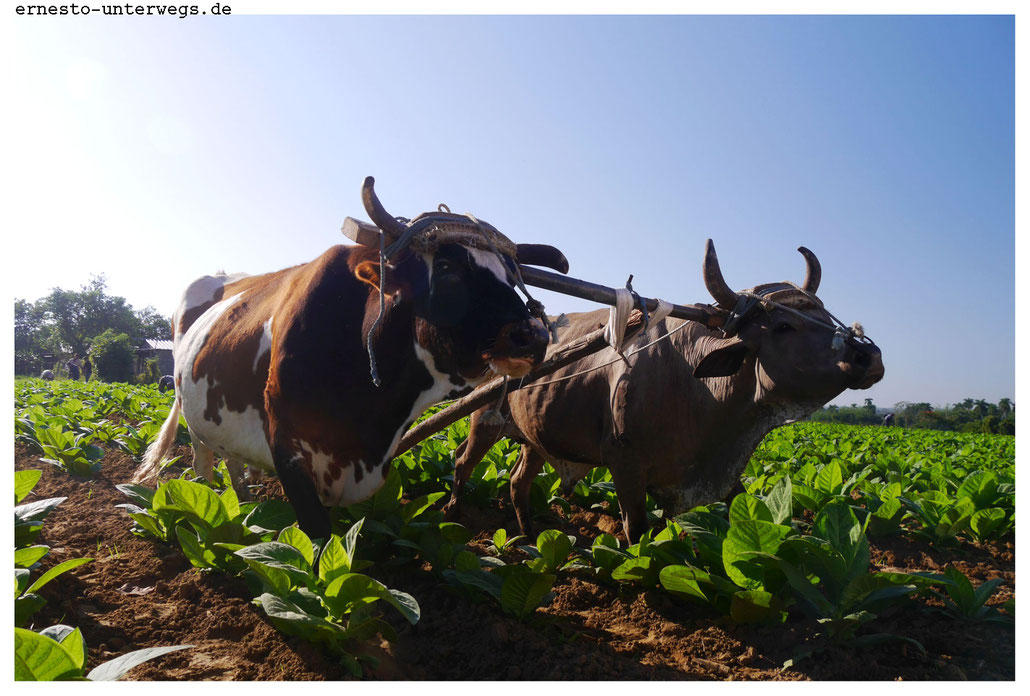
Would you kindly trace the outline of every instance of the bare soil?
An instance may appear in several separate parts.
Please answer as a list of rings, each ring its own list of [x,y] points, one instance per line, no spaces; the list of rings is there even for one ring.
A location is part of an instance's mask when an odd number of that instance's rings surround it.
[[[1012,627],[958,620],[942,613],[933,600],[914,599],[907,608],[872,622],[864,632],[900,634],[921,642],[927,654],[900,640],[867,648],[829,647],[785,670],[781,666],[801,647],[816,640],[819,626],[799,615],[778,626],[736,625],[699,605],[685,603],[659,592],[601,584],[584,575],[561,574],[554,601],[524,622],[509,618],[494,604],[476,603],[453,593],[422,568],[372,568],[367,571],[390,587],[410,592],[421,603],[422,619],[412,627],[392,611],[384,617],[398,629],[398,640],[367,648],[379,665],[365,673],[366,679],[482,680],[1015,680],[1015,633]],[[114,506],[127,501],[114,485],[129,481],[137,464],[122,452],[107,452],[97,479],[81,482],[49,466],[18,444],[15,450],[15,469],[38,468],[44,472],[29,500],[65,496],[69,498],[46,518],[40,542],[53,548],[42,564],[46,567],[70,558],[91,557],[95,561],[57,578],[41,591],[48,604],[33,617],[36,629],[60,622],[81,628],[88,645],[90,667],[136,648],[190,643],[196,647],[172,653],[135,668],[127,678],[137,680],[344,680],[353,678],[341,664],[314,644],[278,633],[254,604],[241,579],[195,570],[176,548],[132,536],[128,515]],[[1004,580],[991,604],[1000,604],[1013,596],[1015,579],[1014,541],[946,549],[903,538],[873,540],[872,563],[881,570],[938,571],[952,563],[978,583],[998,576]],[[499,502],[491,509],[469,509],[464,524],[478,536],[471,544],[485,550],[494,528],[515,529],[514,513]],[[575,509],[569,520],[557,516],[543,522],[586,540],[618,528],[612,516]],[[264,493],[276,494],[277,484],[273,481]],[[185,462],[190,460],[189,448],[180,448]]]

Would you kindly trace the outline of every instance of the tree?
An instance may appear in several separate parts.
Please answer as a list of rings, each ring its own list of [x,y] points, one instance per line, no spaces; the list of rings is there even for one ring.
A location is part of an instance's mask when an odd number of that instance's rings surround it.
[[[143,309],[135,311],[135,315],[140,328],[140,335],[142,338],[172,340],[171,324],[168,318],[158,313],[154,307],[149,305]]]
[[[974,405],[979,416],[981,420],[987,415],[989,408],[988,402],[983,399],[979,399],[974,401]]]
[[[99,379],[111,382],[128,382],[132,380],[134,370],[135,350],[127,334],[121,333],[116,333],[109,328],[93,339],[89,355],[93,363]]]
[[[89,346],[89,340],[109,329],[117,333],[137,334],[140,328],[139,323],[132,309],[122,297],[106,295],[106,277],[102,274],[98,276],[92,276],[90,280],[79,292],[56,289],[37,303],[43,314],[44,322],[50,324],[59,347],[63,352],[85,354]]]
[[[78,292],[55,288],[45,297],[34,303],[23,300],[15,300],[15,374],[38,374],[41,369],[53,367],[53,359],[62,360],[74,353],[85,355],[89,350],[91,341],[108,330],[135,339],[150,338],[171,339],[170,321],[150,306],[136,311],[124,298],[107,294],[106,279],[103,274],[93,276]],[[43,365],[43,355],[51,353],[55,357]]]

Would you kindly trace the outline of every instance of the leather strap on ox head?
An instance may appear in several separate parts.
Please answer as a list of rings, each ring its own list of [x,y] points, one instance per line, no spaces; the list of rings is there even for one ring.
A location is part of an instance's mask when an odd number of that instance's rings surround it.
[[[374,177],[368,176],[362,185],[362,200],[367,213],[381,231],[379,242],[380,282],[379,286],[380,300],[379,313],[368,334],[367,342],[372,380],[376,387],[380,385],[373,344],[373,337],[381,321],[385,305],[384,295],[386,262],[404,250],[410,248],[419,253],[430,253],[444,243],[453,243],[467,248],[488,251],[496,255],[511,284],[518,287],[527,298],[526,305],[530,314],[540,320],[550,331],[553,343],[557,343],[557,328],[569,323],[564,314],[552,322],[548,320],[544,306],[530,295],[521,277],[515,244],[491,225],[468,213],[464,215],[454,214],[442,203],[436,211],[424,213],[412,220],[391,216],[384,208],[374,190]]]
[[[729,312],[729,316],[721,328],[728,336],[737,334],[742,323],[761,305],[780,308],[797,316],[805,321],[834,331],[831,346],[833,350],[840,350],[847,340],[868,344],[874,343],[865,334],[862,326],[857,322],[848,327],[828,311],[815,294],[821,281],[821,266],[815,254],[803,246],[797,249],[805,258],[807,267],[805,280],[801,286],[789,281],[761,286],[757,292],[747,291],[736,292],[730,289],[722,275],[713,243],[711,239],[707,241],[703,272],[706,285],[719,307]],[[771,296],[782,291],[792,291],[803,295],[825,312],[835,324],[830,324],[775,300]]]

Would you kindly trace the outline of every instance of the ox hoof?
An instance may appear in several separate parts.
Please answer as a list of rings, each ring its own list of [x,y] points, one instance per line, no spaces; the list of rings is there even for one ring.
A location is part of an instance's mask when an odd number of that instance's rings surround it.
[[[458,502],[452,499],[444,505],[442,509],[445,521],[454,522],[460,519],[460,508]]]

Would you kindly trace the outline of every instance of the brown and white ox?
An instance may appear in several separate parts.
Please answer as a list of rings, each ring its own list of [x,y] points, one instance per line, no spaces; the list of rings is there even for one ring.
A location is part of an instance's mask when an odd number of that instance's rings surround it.
[[[460,494],[473,468],[500,437],[506,436],[524,444],[511,477],[511,493],[521,532],[531,533],[529,502],[532,481],[547,460],[556,468],[567,490],[594,466],[610,469],[619,498],[625,535],[633,542],[646,530],[645,488],[672,514],[724,498],[737,482],[757,445],[773,428],[806,417],[846,389],[868,389],[885,374],[879,349],[869,341],[836,325],[815,295],[822,275],[817,258],[801,247],[809,268],[802,286],[785,283],[761,285],[746,291],[780,305],[756,302],[744,311],[748,299],[731,290],[722,277],[715,251],[709,239],[704,264],[706,286],[723,309],[743,311],[732,336],[697,323],[668,318],[649,327],[644,337],[627,344],[625,353],[669,333],[673,334],[629,357],[629,366],[606,349],[557,371],[541,386],[524,388],[509,395],[510,418],[500,427],[484,416],[486,409],[473,413],[469,438],[459,447],[452,496],[446,507],[449,518],[457,517]],[[568,315],[572,323],[558,334],[563,343],[604,326],[608,311]]]
[[[540,244],[517,248],[500,235],[493,238],[510,244],[511,255],[496,253],[496,244],[474,244],[484,224],[463,235],[436,235],[437,229],[471,224],[467,216],[426,214],[405,225],[386,213],[376,197],[369,176],[363,189],[364,205],[389,246],[419,225],[424,244],[396,248],[381,281],[378,249],[337,245],[311,262],[264,275],[205,276],[189,285],[173,318],[175,402],[157,440],[148,449],[134,480],[151,480],[174,442],[181,412],[189,427],[197,473],[211,479],[215,454],[225,458],[236,489],[244,495],[243,467],[277,473],[302,529],[313,537],[326,537],[330,531],[329,506],[352,504],[371,496],[384,482],[386,465],[401,434],[427,406],[468,391],[492,374],[522,376],[542,360],[549,336],[540,319],[531,316],[509,282],[516,255],[529,255],[520,261],[568,269],[560,251]],[[372,384],[367,340],[370,330],[381,386]],[[382,285],[385,307],[378,325]]]

